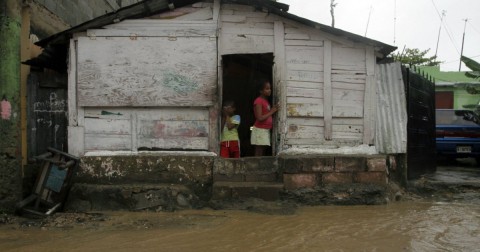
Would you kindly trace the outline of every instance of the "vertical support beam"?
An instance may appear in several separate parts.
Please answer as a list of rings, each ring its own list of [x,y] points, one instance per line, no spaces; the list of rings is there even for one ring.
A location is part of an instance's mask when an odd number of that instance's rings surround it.
[[[77,39],[71,39],[69,48],[68,69],[68,115],[69,119],[68,134],[68,153],[76,156],[80,156],[84,154],[84,129],[83,125],[84,124],[80,125],[78,120],[79,116],[77,104],[76,88],[77,78]],[[81,117],[84,118],[83,112]]]
[[[137,112],[134,110],[132,110],[132,113],[130,117],[131,123],[131,151],[134,152],[138,151],[137,131],[137,127],[138,119]]]
[[[374,140],[375,115],[376,97],[376,91],[375,68],[375,53],[373,47],[366,47],[366,77],[364,103],[364,129],[363,144],[373,144]]]
[[[286,131],[286,82],[285,80],[286,73],[285,39],[285,32],[284,25],[282,21],[274,21],[274,67],[275,65],[274,73],[274,77],[273,81],[276,99],[280,106],[280,110],[276,117],[276,126],[273,131],[274,141],[275,139],[276,146],[274,146],[274,153],[278,154],[278,152],[282,150],[284,146]],[[279,142],[277,143],[277,139],[276,136],[280,136]]]
[[[332,114],[333,110],[332,95],[331,71],[332,69],[332,42],[326,39],[324,42],[324,70],[323,68],[324,74],[324,111],[324,136],[325,140],[332,140]]]
[[[23,168],[27,163],[27,156],[28,158],[27,149],[27,85],[28,77],[30,70],[30,66],[21,63],[21,71],[20,94],[20,109],[21,130],[22,162],[22,178],[24,173]],[[28,60],[30,55],[30,48],[31,44],[30,39],[30,6],[26,6],[22,8],[22,15],[21,38],[21,62]]]
[[[209,151],[219,154],[220,128],[219,111],[221,107],[222,98],[223,86],[222,60],[218,40],[218,31],[221,27],[220,12],[220,6],[221,8],[220,0],[214,0],[213,13],[213,20],[217,25],[217,29],[216,38],[210,38],[215,40],[217,51],[217,93],[214,97],[213,106],[209,108]]]
[[[21,51],[20,47],[21,43],[21,0],[2,0],[0,7],[0,130],[1,134],[0,147],[0,211],[8,211],[13,210],[14,204],[20,200],[21,196],[21,129],[21,108],[20,104],[21,94],[20,88],[21,76],[20,64],[21,60]]]

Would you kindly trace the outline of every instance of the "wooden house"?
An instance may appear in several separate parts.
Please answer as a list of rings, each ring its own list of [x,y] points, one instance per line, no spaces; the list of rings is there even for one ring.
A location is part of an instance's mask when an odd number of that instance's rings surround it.
[[[271,102],[280,104],[280,112],[276,115],[272,138],[272,154],[277,154],[292,147],[313,148],[366,145],[373,145],[375,137],[376,62],[393,51],[395,47],[338,29],[313,22],[288,13],[288,6],[270,1],[224,1],[196,2],[180,8],[170,3],[170,10],[151,15],[142,14],[143,18],[119,20],[112,18],[111,22],[100,27],[71,30],[68,71],[69,75],[69,152],[79,155],[94,151],[178,150],[218,152],[219,138],[219,116],[222,100],[233,99],[236,103],[238,112],[242,119],[240,130],[243,156],[250,156],[249,131],[254,122],[252,103],[257,94],[254,85],[256,80],[263,78],[271,80],[273,93]]]
[[[189,188],[184,190],[189,199],[222,199],[241,195],[279,199],[281,190],[291,190],[307,187],[322,190],[325,184],[354,184],[367,190],[365,202],[372,202],[370,198],[383,200],[389,172],[387,164],[395,168],[395,158],[388,154],[406,154],[406,109],[400,65],[378,65],[395,47],[338,29],[317,23],[288,13],[288,5],[266,0],[220,0],[204,1],[182,0],[147,0],[95,19],[38,42],[45,49],[44,56],[31,60],[31,64],[55,65],[68,72],[68,152],[81,157],[80,169],[72,192],[78,200],[90,198],[91,205],[115,202],[116,210],[120,204],[131,209],[133,201],[150,207],[173,200],[144,201],[141,193],[159,192],[160,197],[177,197],[182,190],[169,187],[175,183]],[[253,101],[258,95],[255,85],[260,79],[268,79],[272,84],[271,104],[279,104],[280,110],[275,116],[269,157],[251,158],[253,151],[250,141],[250,127],[254,124]],[[240,127],[241,159],[223,159],[214,157],[219,153],[221,106],[225,100],[234,100],[241,119]],[[368,151],[352,157],[341,148],[375,148],[374,153]],[[335,195],[351,193],[341,187],[329,193],[331,200],[344,202]],[[378,197],[368,193],[372,187],[361,187],[367,184],[380,184]],[[125,187],[128,183],[145,185],[142,191]],[[300,156],[298,150],[315,152],[316,157]],[[61,50],[67,51],[68,67],[61,68],[67,60],[61,57]],[[126,203],[116,202],[126,197],[132,199]],[[240,184],[227,184],[233,181]]]

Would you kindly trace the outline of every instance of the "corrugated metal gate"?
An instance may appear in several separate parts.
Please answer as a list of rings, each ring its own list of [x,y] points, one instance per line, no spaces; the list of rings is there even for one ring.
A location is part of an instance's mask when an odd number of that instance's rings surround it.
[[[407,132],[408,139],[407,142],[407,175],[408,179],[414,179],[419,177],[423,174],[436,171],[435,132],[435,87],[434,82],[427,77],[417,73],[406,67],[402,67],[402,73],[407,95],[407,111],[408,115]]]

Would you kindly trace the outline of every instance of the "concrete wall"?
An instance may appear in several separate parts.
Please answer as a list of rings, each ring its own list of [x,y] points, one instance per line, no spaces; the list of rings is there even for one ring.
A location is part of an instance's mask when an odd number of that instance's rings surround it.
[[[21,1],[17,0],[8,0],[4,3],[0,4],[0,95],[0,134],[1,138],[0,143],[0,212],[11,209],[14,203],[20,199],[21,191],[21,184],[19,174],[21,170],[20,134],[20,45],[21,23]]]

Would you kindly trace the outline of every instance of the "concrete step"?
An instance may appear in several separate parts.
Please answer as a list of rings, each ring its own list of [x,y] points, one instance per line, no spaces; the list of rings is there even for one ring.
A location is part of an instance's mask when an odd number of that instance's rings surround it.
[[[204,203],[194,192],[184,185],[174,184],[125,184],[109,185],[87,184],[77,183],[72,186],[66,205],[66,210],[83,211],[125,210],[131,211],[142,210],[171,211],[178,209],[187,209],[201,207]]]
[[[273,182],[235,182],[217,181],[213,183],[212,200],[233,200],[251,198],[257,198],[261,199],[265,201],[275,201],[280,199],[280,194],[284,189],[283,183]]]

